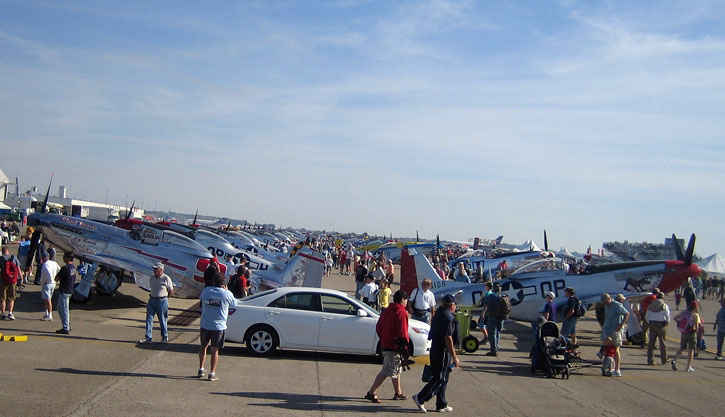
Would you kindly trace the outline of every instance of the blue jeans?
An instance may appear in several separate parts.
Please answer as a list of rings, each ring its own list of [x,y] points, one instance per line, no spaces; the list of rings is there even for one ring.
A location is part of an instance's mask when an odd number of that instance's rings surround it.
[[[502,321],[494,317],[487,317],[486,322],[491,352],[497,352],[499,349],[500,332],[502,327]]]
[[[720,331],[718,328],[717,339],[717,355],[721,357],[722,353],[723,342],[725,338],[725,331]]]
[[[69,301],[72,294],[67,294],[60,292],[58,299],[58,312],[60,316],[62,326],[64,330],[70,330],[69,304]]]
[[[162,339],[166,339],[168,337],[167,328],[168,306],[168,298],[150,298],[147,304],[146,325],[146,340],[152,340],[152,332],[154,315],[157,316],[160,324]]]

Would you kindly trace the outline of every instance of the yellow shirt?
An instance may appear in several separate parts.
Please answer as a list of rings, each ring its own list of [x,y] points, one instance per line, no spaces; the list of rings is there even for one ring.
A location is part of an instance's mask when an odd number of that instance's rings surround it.
[[[381,308],[387,308],[389,304],[390,295],[392,290],[388,287],[385,288],[380,290],[378,294],[378,299],[380,307]]]

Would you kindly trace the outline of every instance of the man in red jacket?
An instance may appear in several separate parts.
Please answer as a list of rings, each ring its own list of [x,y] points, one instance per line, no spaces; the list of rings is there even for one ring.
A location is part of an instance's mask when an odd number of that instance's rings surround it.
[[[408,327],[408,315],[406,309],[408,297],[404,291],[398,289],[393,296],[393,303],[383,311],[378,321],[376,328],[379,338],[384,361],[383,366],[365,397],[374,403],[381,402],[376,394],[376,390],[380,387],[387,377],[391,377],[395,393],[392,400],[403,400],[407,398],[402,392],[399,378],[402,365],[401,345],[407,347],[409,342]]]

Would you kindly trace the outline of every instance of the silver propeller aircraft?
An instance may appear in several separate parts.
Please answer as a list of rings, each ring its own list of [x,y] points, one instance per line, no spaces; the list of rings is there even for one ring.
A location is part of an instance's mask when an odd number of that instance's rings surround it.
[[[500,285],[502,294],[508,295],[512,307],[510,319],[533,322],[537,320],[543,307],[545,293],[551,290],[555,295],[554,302],[559,313],[565,307],[567,300],[563,290],[568,287],[575,289],[577,296],[587,308],[598,302],[603,293],[622,294],[629,299],[636,300],[649,294],[656,287],[666,293],[673,291],[687,281],[688,277],[697,277],[701,272],[700,268],[692,262],[696,235],[692,234],[686,252],[676,243],[677,260],[640,261],[597,265],[590,265],[582,274],[567,274],[557,259],[542,259],[534,261],[519,268],[506,278],[495,282]],[[475,308],[479,306],[486,293],[485,283],[471,284],[441,279],[437,274],[426,257],[411,248],[404,251],[401,266],[401,288],[408,291],[420,285],[423,279],[430,278],[433,282],[433,291],[438,301],[448,294],[455,295],[458,304]],[[558,319],[562,318],[563,314],[557,314]]]
[[[519,265],[533,261],[538,259],[555,257],[553,253],[549,251],[547,234],[544,230],[544,250],[530,250],[526,251],[498,253],[488,257],[482,249],[468,254],[463,255],[449,262],[449,265],[453,270],[459,262],[463,262],[469,271],[481,271],[484,276],[493,275],[504,262],[510,267]],[[501,241],[500,237],[497,241]]]

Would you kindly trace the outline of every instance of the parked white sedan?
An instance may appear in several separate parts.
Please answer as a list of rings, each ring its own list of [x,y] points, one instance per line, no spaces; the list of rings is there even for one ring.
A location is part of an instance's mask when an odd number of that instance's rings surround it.
[[[241,300],[235,308],[230,311],[224,340],[241,343],[245,343],[250,353],[261,356],[270,354],[278,348],[285,349],[375,355],[380,353],[376,325],[380,314],[363,303],[347,296],[344,292],[319,288],[285,287],[262,292]],[[430,344],[428,337],[430,328],[428,324],[410,319],[409,324],[409,334],[412,345],[413,356],[425,355],[429,354]]]

